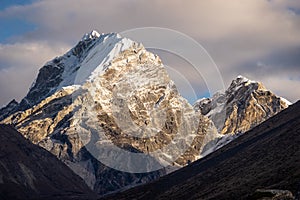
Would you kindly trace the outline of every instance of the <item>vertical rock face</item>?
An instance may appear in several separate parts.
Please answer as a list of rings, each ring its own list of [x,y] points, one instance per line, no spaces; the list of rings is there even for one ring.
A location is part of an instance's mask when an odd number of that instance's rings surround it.
[[[82,40],[72,49],[68,53],[49,62],[40,70],[38,77],[26,97],[22,100],[20,109],[3,120],[2,123],[12,124],[27,138],[54,154],[84,179],[89,186],[99,193],[103,194],[134,185],[151,181],[166,173],[174,168],[183,166],[199,158],[200,153],[207,142],[216,138],[217,132],[212,122],[200,113],[194,111],[193,107],[178,93],[176,87],[169,77],[160,59],[155,55],[145,50],[142,45],[122,37],[117,34],[100,34],[93,32],[84,36]]]
[[[202,99],[197,102],[194,106],[195,110],[200,111],[204,115],[208,116],[214,123],[220,134],[232,134],[243,133],[259,124],[284,109],[287,108],[290,103],[284,99],[275,95],[264,87],[261,83],[249,80],[245,77],[239,76],[234,80],[224,94],[220,93],[215,94],[212,98]]]

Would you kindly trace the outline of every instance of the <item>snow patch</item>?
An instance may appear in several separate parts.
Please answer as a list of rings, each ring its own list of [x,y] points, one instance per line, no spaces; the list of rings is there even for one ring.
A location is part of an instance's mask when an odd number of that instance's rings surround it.
[[[243,134],[244,133],[236,133],[238,134],[228,135],[223,135],[219,134],[219,137],[211,141],[207,144],[205,146],[203,149],[203,150],[200,155],[200,158],[202,158],[210,154],[224,146],[231,142]]]
[[[81,41],[89,40],[90,39],[99,38],[100,37],[100,33],[98,33],[98,32],[94,30],[89,33],[87,33],[82,37]]]
[[[99,37],[94,41],[95,45],[86,52],[86,56],[81,61],[74,55],[70,53],[73,50],[71,49],[63,58],[64,71],[61,77],[62,81],[56,89],[56,92],[64,87],[74,85],[82,85],[88,81],[92,82],[93,79],[98,76],[103,74],[109,65],[112,60],[123,51],[131,47],[135,43],[131,40],[126,38],[122,38],[119,34],[114,33],[104,34],[99,35],[98,32],[93,31],[85,36],[87,37]]]

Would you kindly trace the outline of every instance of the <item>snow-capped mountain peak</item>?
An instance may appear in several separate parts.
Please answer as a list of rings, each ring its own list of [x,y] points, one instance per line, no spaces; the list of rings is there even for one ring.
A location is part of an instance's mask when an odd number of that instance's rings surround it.
[[[246,88],[245,87],[249,88],[250,91],[255,90],[259,88],[261,90],[265,90],[266,88],[260,82],[254,81],[251,80],[243,76],[239,75],[237,78],[232,81],[229,87],[226,92],[232,94],[237,91],[242,87]]]
[[[255,83],[259,83],[256,81],[254,81],[247,78],[241,75],[237,76],[237,78],[235,80],[236,83],[244,83],[248,84]]]
[[[175,85],[169,76],[159,57],[148,51],[140,44],[115,33],[101,34],[91,32],[73,48],[64,55],[54,59],[41,68],[34,85],[23,100],[24,107],[5,118],[2,122],[14,125],[26,138],[52,152],[60,158],[86,181],[88,185],[102,194],[131,185],[138,183],[144,183],[178,167],[184,166],[198,158],[205,144],[217,137],[217,131],[211,121],[206,117],[194,111],[191,105],[178,92]],[[141,152],[150,157],[147,162]],[[138,175],[132,175],[127,172],[133,172]],[[112,178],[102,180],[104,176]],[[132,150],[134,154],[127,154]],[[135,155],[139,156],[137,161]],[[139,162],[140,158],[144,162]]]
[[[241,80],[242,82],[246,82],[250,81],[247,77],[240,75],[238,75],[236,79],[237,80]]]
[[[225,93],[220,93],[213,95],[213,97],[198,101],[195,103],[194,108],[198,111],[212,119],[221,134],[234,134],[246,131],[272,116],[290,105],[288,101],[276,95],[270,91],[260,82],[250,80],[243,76],[239,76],[232,81]]]
[[[277,113],[286,108],[290,105],[290,102],[281,97],[277,96],[266,88],[262,83],[250,80],[245,77],[240,75],[232,81],[225,93],[217,93],[212,96],[214,97],[198,100],[194,105],[194,109],[209,117],[217,128],[220,135],[218,139],[212,141],[207,145],[201,155],[204,156],[211,152],[212,152],[228,143],[250,129],[256,126]]]
[[[92,43],[90,47],[86,50],[83,57],[74,65],[67,64],[63,74],[62,73],[63,80],[60,84],[57,89],[61,89],[63,87],[75,84],[76,85],[81,85],[87,81],[92,79],[95,77],[100,75],[105,72],[110,62],[117,56],[122,52],[132,47],[136,43],[129,39],[121,37],[118,33],[101,34],[100,36],[98,32],[93,31],[89,34],[89,38],[95,39],[94,43]]]

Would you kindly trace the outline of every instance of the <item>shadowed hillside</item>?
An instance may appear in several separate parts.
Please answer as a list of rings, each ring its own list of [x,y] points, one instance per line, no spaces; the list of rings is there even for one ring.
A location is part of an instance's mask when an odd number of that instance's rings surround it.
[[[71,199],[95,199],[95,195],[93,193],[81,178],[77,175],[63,163],[50,153],[42,148],[37,146],[26,140],[23,136],[10,126],[6,125],[0,125],[0,139],[1,143],[0,148],[0,199]]]

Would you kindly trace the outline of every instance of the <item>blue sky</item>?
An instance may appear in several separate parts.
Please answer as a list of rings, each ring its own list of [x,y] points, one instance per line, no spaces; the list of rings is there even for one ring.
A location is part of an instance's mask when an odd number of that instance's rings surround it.
[[[0,37],[0,42],[3,43],[7,42],[8,39],[15,36],[19,36],[27,32],[32,31],[37,27],[33,24],[25,20],[19,18],[19,16],[14,16],[16,17],[11,17],[3,18],[0,22],[0,27],[4,28],[1,28]],[[31,4],[34,0],[1,0],[0,7],[0,11],[2,11],[6,9],[7,8],[14,6],[22,6]]]
[[[0,42],[3,43],[8,43],[10,38],[18,36],[22,36],[21,35],[30,31],[33,31],[36,27],[35,25],[21,19],[17,18],[8,18],[10,19],[0,21],[0,27],[6,27],[0,31]]]
[[[30,0],[1,0],[0,9],[0,10],[4,10],[5,8],[10,7],[16,5],[24,5],[29,4],[34,1]]]
[[[216,0],[204,1],[192,0],[188,1],[178,0],[155,0],[151,1],[145,0],[125,0],[121,1],[93,0],[78,1],[70,0],[2,0],[0,4],[0,90],[1,94],[0,101],[0,106],[5,104],[14,98],[19,101],[25,96],[39,69],[49,60],[63,53],[76,44],[83,34],[95,29],[100,32],[120,32],[134,28],[151,26],[169,28],[183,33],[193,38],[206,49],[218,67],[220,71],[226,86],[230,84],[231,80],[240,74],[252,79],[263,82],[273,92],[294,102],[300,98],[300,92],[290,88],[300,88],[300,59],[299,55],[300,45],[300,1],[294,0],[234,0],[222,1]],[[207,89],[200,79],[191,75],[186,76],[200,96],[207,93]],[[183,65],[173,65],[179,69],[187,67]]]

